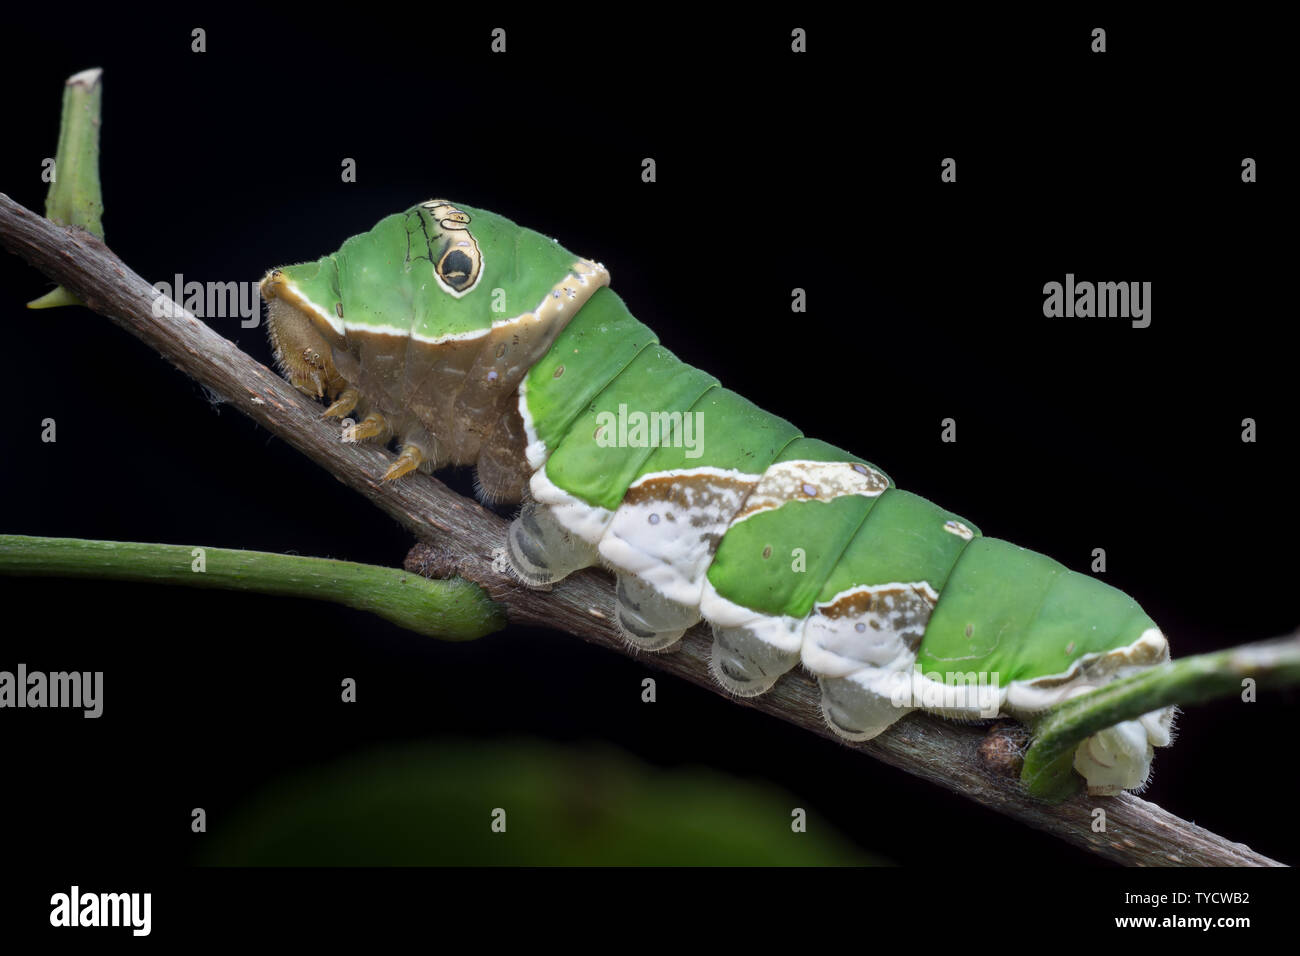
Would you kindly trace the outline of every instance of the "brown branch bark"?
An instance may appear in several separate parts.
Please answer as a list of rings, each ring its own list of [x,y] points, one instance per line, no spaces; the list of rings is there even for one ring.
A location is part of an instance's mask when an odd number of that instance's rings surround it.
[[[184,373],[209,388],[389,514],[421,540],[407,557],[407,569],[438,577],[454,573],[477,582],[506,608],[511,621],[561,630],[619,653],[633,655],[612,624],[613,589],[610,577],[594,570],[581,571],[545,593],[522,587],[493,563],[507,525],[499,516],[452,492],[435,478],[419,474],[387,485],[378,481],[391,457],[374,446],[342,444],[338,428],[320,420],[320,407],[299,394],[276,373],[256,362],[193,316],[177,308],[174,316],[154,317],[155,291],[97,239],[81,230],[60,227],[0,194],[0,243],[79,297],[84,303],[156,349]],[[914,712],[874,741],[848,746],[1121,864],[1154,866],[1225,865],[1272,866],[1283,865],[1136,797],[1090,798],[1082,794],[1053,807],[1031,799],[1017,782],[984,769],[978,756],[983,730]],[[787,674],[765,696],[733,702],[795,724],[808,732],[835,739],[821,719],[817,686],[804,673]],[[647,664],[727,697],[706,670],[711,641],[704,627],[690,631],[674,653],[640,655]],[[1092,811],[1098,806],[1106,810],[1106,833],[1092,832]]]

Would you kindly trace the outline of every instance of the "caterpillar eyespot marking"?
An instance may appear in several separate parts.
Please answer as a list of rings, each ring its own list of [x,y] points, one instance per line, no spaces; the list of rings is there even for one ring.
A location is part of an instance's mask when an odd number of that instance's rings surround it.
[[[508,531],[499,560],[527,587],[548,588],[574,571],[600,563],[618,578],[614,621],[629,644],[651,652],[669,649],[701,618],[713,628],[710,673],[738,697],[762,694],[799,663],[818,679],[823,716],[834,732],[849,740],[871,739],[916,708],[955,718],[1026,717],[1080,692],[1169,660],[1168,642],[1154,622],[1124,593],[1034,552],[983,535],[973,523],[895,485],[882,470],[766,412],[666,350],[614,292],[604,266],[491,212],[437,198],[390,216],[315,262],[272,269],[261,283],[272,346],[283,374],[300,391],[329,405],[325,415],[348,418],[342,440],[396,440],[399,453],[383,480],[451,465],[473,465],[485,499],[525,504]],[[1095,794],[1144,786],[1156,747],[1172,743],[1172,706],[1100,731],[1077,746],[1073,764]],[[504,317],[491,306],[502,297],[520,311]]]

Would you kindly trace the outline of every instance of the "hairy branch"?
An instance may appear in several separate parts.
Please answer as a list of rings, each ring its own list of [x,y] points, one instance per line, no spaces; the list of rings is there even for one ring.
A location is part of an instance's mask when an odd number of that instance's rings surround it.
[[[391,457],[375,446],[341,444],[338,429],[320,420],[320,408],[186,311],[152,308],[158,294],[96,238],[81,230],[60,227],[0,194],[0,242],[99,312],[158,351],[184,373],[209,388],[392,516],[422,541],[407,557],[407,569],[439,578],[455,574],[481,585],[515,622],[561,630],[620,653],[633,655],[612,625],[613,589],[610,577],[593,569],[575,574],[545,593],[522,588],[493,560],[504,538],[506,521],[422,473],[386,485],[379,480]],[[915,712],[874,741],[849,746],[1114,861],[1132,865],[1280,865],[1273,861],[1129,794],[1112,799],[1077,796],[1054,806],[1030,798],[1020,783],[986,770],[977,757],[983,731]],[[734,703],[756,709],[824,737],[833,737],[821,718],[818,688],[806,674],[790,673],[764,696]],[[707,673],[710,639],[705,628],[698,627],[689,632],[674,653],[640,656],[646,664],[728,697]],[[1092,832],[1092,809],[1106,809],[1106,833]]]

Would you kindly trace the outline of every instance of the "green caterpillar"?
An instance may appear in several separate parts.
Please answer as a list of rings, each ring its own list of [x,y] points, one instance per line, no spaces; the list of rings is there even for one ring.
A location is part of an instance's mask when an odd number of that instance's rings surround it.
[[[504,551],[516,575],[529,586],[545,586],[580,568],[603,563],[617,574],[616,622],[629,642],[648,651],[668,648],[702,617],[714,630],[711,671],[720,684],[738,696],[760,695],[799,662],[819,678],[824,717],[838,735],[869,740],[915,708],[958,718],[1029,715],[1068,697],[1169,659],[1168,643],[1153,621],[1124,593],[1040,555],[982,534],[972,523],[896,486],[876,465],[800,432],[669,353],[610,288],[606,269],[498,215],[435,199],[385,219],[319,261],[272,270],[261,283],[276,360],[295,387],[330,402],[326,415],[345,419],[345,438],[401,443],[384,480],[449,464],[476,465],[480,492],[490,500],[526,503],[510,529]],[[1155,748],[1172,743],[1172,707],[1102,731],[1078,746],[1074,765],[1095,794],[1143,787]]]

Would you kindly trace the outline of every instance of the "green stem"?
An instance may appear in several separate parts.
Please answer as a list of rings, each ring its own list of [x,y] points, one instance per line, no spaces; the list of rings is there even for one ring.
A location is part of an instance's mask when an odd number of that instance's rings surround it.
[[[1084,739],[1104,729],[1173,704],[1182,706],[1242,694],[1244,679],[1254,679],[1257,688],[1300,684],[1300,634],[1288,638],[1258,643],[1169,662],[1070,699],[1045,712],[1033,723],[1034,739],[1025,756],[1021,779],[1032,794],[1053,803],[1069,797],[1079,786],[1072,769],[1074,750]]]
[[[102,86],[100,69],[90,69],[70,77],[65,84],[59,137],[55,159],[54,178],[47,193],[46,217],[59,225],[79,227],[102,239],[104,234],[102,223],[103,202],[99,172],[99,138],[101,123]],[[28,308],[37,309],[81,304],[77,297],[60,286],[45,295],[28,303]]]
[[[499,629],[505,625],[505,613],[477,584],[461,579],[431,580],[396,569],[334,560],[231,549],[77,539],[0,535],[0,574],[50,576],[177,584],[325,600],[370,612],[420,634],[448,641],[472,640]]]

